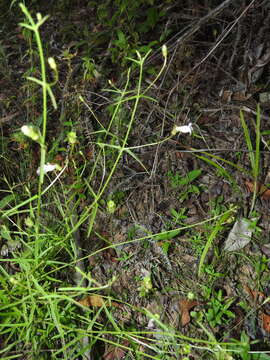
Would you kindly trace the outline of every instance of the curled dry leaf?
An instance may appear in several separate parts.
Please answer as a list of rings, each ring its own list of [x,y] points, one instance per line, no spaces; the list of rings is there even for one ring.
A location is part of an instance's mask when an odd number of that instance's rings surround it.
[[[79,303],[84,306],[89,307],[102,307],[105,303],[105,301],[102,296],[98,295],[90,295],[80,300]],[[120,307],[118,306],[120,305],[115,302],[110,302],[112,303],[107,303],[107,305],[110,305],[116,307]]]
[[[189,311],[193,308],[199,304],[196,300],[182,299],[179,302],[179,306],[181,314],[181,322],[182,326],[186,326],[190,321],[190,316]]]
[[[270,198],[270,189],[269,189],[264,185],[260,183],[258,183],[257,186],[257,194],[261,196],[261,198],[265,200],[269,200]],[[245,184],[249,192],[253,193],[255,190],[255,184],[252,182],[246,181]]]

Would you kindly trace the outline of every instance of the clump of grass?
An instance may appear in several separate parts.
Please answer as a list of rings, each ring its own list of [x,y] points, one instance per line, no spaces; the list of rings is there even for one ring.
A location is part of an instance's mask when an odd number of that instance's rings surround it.
[[[244,133],[244,135],[247,146],[249,152],[249,156],[251,168],[251,172],[254,183],[254,188],[251,206],[250,211],[249,217],[251,215],[254,209],[255,204],[258,192],[258,182],[260,167],[260,144],[261,140],[260,121],[261,123],[260,109],[259,104],[257,108],[256,119],[255,133],[256,137],[255,144],[255,150],[252,144],[250,133],[244,118],[243,112],[240,110],[240,118]]]

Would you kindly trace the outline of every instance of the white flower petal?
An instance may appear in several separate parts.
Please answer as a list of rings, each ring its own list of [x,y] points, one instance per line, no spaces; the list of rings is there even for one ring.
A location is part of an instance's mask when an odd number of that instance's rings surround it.
[[[48,163],[44,165],[44,174],[45,174],[54,170],[57,169],[57,165],[56,164],[52,164]],[[40,166],[37,170],[37,175],[40,175]]]
[[[178,132],[183,133],[187,133],[191,134],[193,130],[193,126],[192,123],[187,124],[189,125],[177,126],[175,125],[171,132],[171,133],[173,136],[177,134]]]
[[[184,133],[188,133],[191,134],[193,130],[193,128],[192,123],[187,124],[189,125],[180,126],[176,126],[175,129],[176,132]]]

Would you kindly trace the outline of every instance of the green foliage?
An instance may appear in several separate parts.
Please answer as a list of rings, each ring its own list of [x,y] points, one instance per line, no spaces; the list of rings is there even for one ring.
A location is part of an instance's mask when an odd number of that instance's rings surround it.
[[[167,175],[170,181],[170,183],[173,189],[178,189],[181,191],[179,197],[180,201],[182,201],[182,202],[188,198],[191,194],[199,194],[201,190],[199,186],[193,184],[194,181],[201,175],[202,171],[201,169],[196,169],[189,172],[184,176],[182,176],[178,173],[173,174],[170,170]]]
[[[252,171],[251,171],[254,182],[254,188],[252,202],[250,210],[250,214],[253,212],[258,191],[258,180],[260,169],[260,150],[261,134],[260,129],[261,123],[260,108],[258,104],[257,108],[256,123],[255,132],[256,136],[255,145],[255,149],[254,147],[251,140],[251,136],[247,125],[244,118],[243,113],[244,112],[240,111],[240,118],[244,133],[245,140],[248,148],[249,154],[250,163]]]
[[[153,287],[151,279],[151,273],[147,272],[143,277],[140,282],[139,292],[139,296],[144,297],[148,295],[151,290],[152,292]]]
[[[229,309],[234,301],[234,299],[226,299],[223,297],[222,290],[215,291],[207,288],[206,296],[209,300],[207,306],[208,304],[208,307],[205,313],[205,316],[208,322],[212,328],[216,327],[218,325],[222,325],[226,324],[232,319],[235,317],[235,314],[231,311]]]
[[[180,225],[184,225],[184,221],[187,217],[187,215],[185,215],[186,211],[186,208],[182,208],[178,211],[175,209],[171,209],[170,211],[172,216],[172,220],[171,221],[173,226]]]
[[[86,81],[91,81],[96,80],[98,79],[100,75],[95,64],[94,59],[87,57],[89,56],[84,56],[83,58],[82,56],[83,63],[82,68],[83,66],[83,79]]]
[[[207,254],[209,250],[212,245],[212,243],[217,235],[222,229],[225,223],[229,221],[236,209],[236,207],[231,207],[230,209],[226,211],[222,214],[217,217],[218,219],[214,225],[212,230],[208,238],[203,251],[200,259],[198,272],[198,276],[201,276],[202,274],[203,265]]]
[[[168,172],[168,176],[171,182],[171,186],[174,188],[177,188],[183,186],[190,185],[191,183],[192,182],[200,176],[202,171],[200,169],[196,169],[189,172],[188,172],[186,176],[182,176],[179,174],[178,173],[174,174],[170,171]]]
[[[205,245],[206,240],[202,233],[197,233],[196,231],[196,233],[191,235],[190,239],[190,243],[193,249],[197,255],[201,256],[202,253]]]
[[[156,235],[153,236],[154,239],[158,241],[167,240],[169,240],[173,238],[179,234],[181,230],[179,229],[174,229],[176,230],[165,231]]]
[[[216,197],[209,202],[210,212],[212,216],[216,216],[221,214],[223,212],[227,210],[227,208],[224,204],[224,197],[221,195]]]
[[[266,353],[260,352],[252,352],[251,349],[251,345],[256,344],[257,341],[250,341],[249,337],[247,335],[243,330],[242,332],[239,340],[234,339],[230,339],[231,344],[232,345],[228,346],[228,350],[236,354],[240,360],[270,360],[270,355]]]
[[[101,4],[97,4],[97,12],[99,21],[112,35],[112,46],[110,49],[112,61],[115,62],[120,60],[124,63],[126,57],[134,56],[136,50],[143,54],[145,54],[151,49],[160,44],[156,39],[151,41],[146,45],[142,43],[141,36],[153,30],[165,13],[162,7],[157,0],[140,0],[136,1],[124,0],[117,0],[112,3],[108,1]],[[163,37],[162,40],[168,35],[168,31]]]

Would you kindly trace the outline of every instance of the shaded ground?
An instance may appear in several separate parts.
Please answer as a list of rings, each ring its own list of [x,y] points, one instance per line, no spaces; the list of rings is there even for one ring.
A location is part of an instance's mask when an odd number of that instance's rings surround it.
[[[115,281],[104,293],[140,309],[145,308],[154,314],[158,314],[162,322],[188,336],[203,339],[209,338],[195,320],[186,318],[187,311],[194,310],[207,328],[221,342],[231,338],[238,339],[243,332],[252,340],[259,340],[254,350],[268,350],[269,328],[265,323],[269,310],[262,302],[269,294],[269,201],[267,186],[269,182],[269,126],[268,113],[269,103],[270,21],[270,7],[267,1],[223,2],[229,5],[205,17],[220,5],[220,1],[204,1],[199,5],[191,0],[179,3],[175,2],[155,6],[165,14],[149,30],[139,35],[138,46],[146,45],[164,35],[165,39],[153,46],[156,50],[148,57],[145,68],[144,89],[159,70],[163,62],[159,46],[165,41],[168,45],[168,63],[161,76],[147,94],[158,102],[145,99],[140,103],[128,144],[144,166],[131,156],[124,155],[103,199],[113,199],[116,204],[116,211],[108,216],[105,203],[101,203],[92,234],[87,238],[88,223],[79,228],[83,255],[91,254],[109,244],[116,244],[199,223],[194,227],[182,230],[173,237],[167,236],[135,241],[91,255],[83,266],[99,284],[106,284],[115,276]],[[88,161],[85,175],[90,174],[97,152],[94,143],[98,141],[100,125],[91,113],[78,100],[79,93],[91,107],[102,126],[107,127],[110,120],[108,106],[114,101],[107,90],[109,79],[119,88],[124,88],[126,73],[122,55],[135,56],[127,45],[116,46],[117,34],[112,32],[109,23],[98,24],[96,13],[101,7],[91,7],[82,1],[66,10],[49,4],[47,9],[37,6],[38,10],[52,14],[42,29],[47,52],[55,57],[59,65],[59,82],[55,89],[60,110],[50,114],[49,135],[50,148],[57,139],[63,148],[64,140],[60,135],[65,122],[73,122],[81,140],[81,149]],[[39,93],[38,87],[30,89],[25,86],[24,77],[29,67],[26,45],[19,29],[7,21],[5,31],[8,36],[2,37],[1,75],[1,123],[3,136],[1,167],[5,177],[21,186],[35,177],[38,159],[35,149],[24,146],[12,135],[23,124],[39,117],[39,100],[32,101]],[[259,216],[258,227],[251,241],[245,248],[235,252],[223,252],[224,242],[236,217],[250,216],[253,180],[248,149],[239,114],[241,108],[254,144],[257,103],[261,105],[260,183],[265,185],[257,199],[252,216]],[[120,325],[152,330],[156,328],[143,313],[123,304],[113,312]],[[234,217],[224,225],[214,238],[204,263],[202,276],[198,278],[198,267],[207,241],[214,228],[216,221],[203,222],[222,213],[234,205],[238,206]],[[120,138],[125,128],[132,109],[128,103],[123,107],[118,124],[111,131]],[[179,134],[162,143],[158,143],[170,135],[174,125],[193,123],[193,135]],[[30,164],[24,163],[18,179],[6,160],[23,159],[26,155],[31,159]],[[101,160],[98,164],[97,177],[92,186],[98,188],[104,166]],[[53,158],[64,156],[64,151],[56,153],[55,149],[48,154]],[[135,85],[138,73],[131,71],[131,87]],[[230,303],[230,313],[220,314],[226,303]],[[209,354],[199,356],[196,351],[188,358],[209,358]],[[72,169],[64,182],[72,185]],[[81,203],[81,209],[88,205],[87,196]],[[135,48],[135,41],[130,34],[131,45]],[[128,28],[127,22],[123,21],[123,31]],[[6,189],[6,183],[2,182],[1,188]],[[129,32],[135,31],[130,24]]]

